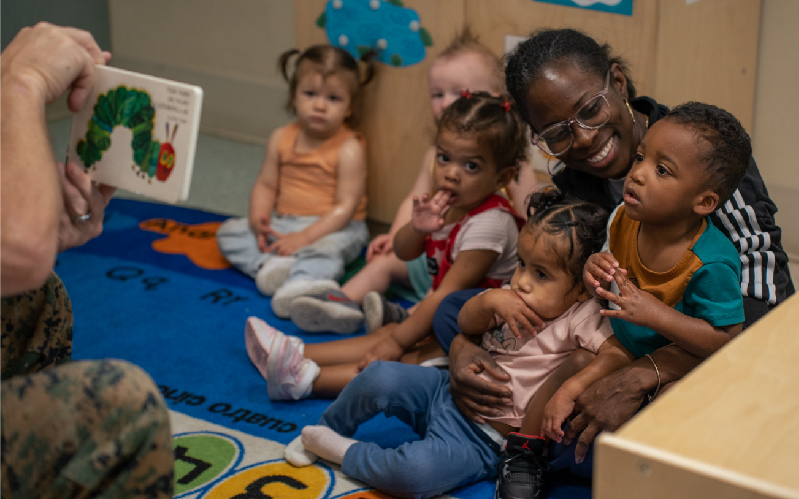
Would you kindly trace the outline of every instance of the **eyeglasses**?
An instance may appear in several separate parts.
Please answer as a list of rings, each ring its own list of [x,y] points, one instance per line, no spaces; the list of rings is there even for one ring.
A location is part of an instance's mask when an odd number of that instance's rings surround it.
[[[574,136],[571,124],[576,123],[584,129],[598,129],[606,124],[610,116],[610,106],[606,97],[608,91],[610,72],[608,72],[604,89],[593,96],[569,119],[559,122],[548,127],[539,134],[533,133],[531,141],[544,152],[555,157],[562,155],[570,149]]]

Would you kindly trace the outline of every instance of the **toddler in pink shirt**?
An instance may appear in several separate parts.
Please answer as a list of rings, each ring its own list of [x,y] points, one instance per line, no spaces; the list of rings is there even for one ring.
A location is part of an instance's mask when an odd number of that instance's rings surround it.
[[[286,459],[294,465],[308,465],[318,456],[340,465],[344,474],[397,497],[429,497],[500,473],[499,488],[503,486],[503,477],[524,470],[539,487],[546,461],[543,457],[544,439],[538,433],[558,439],[561,426],[574,407],[574,400],[590,383],[634,358],[617,342],[608,321],[599,314],[600,307],[583,285],[582,269],[589,256],[600,249],[604,241],[607,213],[591,204],[567,199],[554,189],[532,195],[528,209],[528,219],[518,238],[518,264],[508,289],[490,289],[468,301],[458,316],[462,333],[481,343],[496,354],[497,363],[511,373],[514,403],[503,415],[486,418],[487,424],[477,425],[459,411],[449,392],[449,373],[433,368],[389,362],[374,362],[354,378],[322,415],[318,425],[304,427],[301,435],[287,447]],[[524,419],[525,411],[536,390],[569,354],[581,347],[597,354],[593,362],[562,385],[546,406],[542,420]],[[352,438],[359,425],[380,413],[396,417],[409,424],[421,439],[388,449]],[[533,313],[546,321],[547,327],[535,334],[531,321]],[[507,444],[500,454],[500,444],[507,435]],[[514,433],[520,428],[530,435]]]

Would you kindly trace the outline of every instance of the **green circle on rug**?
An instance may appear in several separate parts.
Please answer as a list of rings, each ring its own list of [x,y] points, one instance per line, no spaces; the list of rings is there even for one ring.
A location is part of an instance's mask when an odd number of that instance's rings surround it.
[[[238,446],[230,439],[220,435],[212,434],[196,434],[176,437],[172,440],[175,453],[175,464],[174,468],[175,484],[174,495],[179,495],[201,487],[222,476],[235,462],[239,453]]]

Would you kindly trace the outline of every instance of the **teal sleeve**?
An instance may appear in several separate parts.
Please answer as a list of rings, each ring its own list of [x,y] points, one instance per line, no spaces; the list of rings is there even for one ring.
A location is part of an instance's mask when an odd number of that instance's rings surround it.
[[[708,263],[694,273],[685,291],[683,298],[683,313],[689,316],[706,320],[714,326],[718,327],[732,325],[744,322],[743,300],[741,295],[740,282],[740,272],[725,263]]]

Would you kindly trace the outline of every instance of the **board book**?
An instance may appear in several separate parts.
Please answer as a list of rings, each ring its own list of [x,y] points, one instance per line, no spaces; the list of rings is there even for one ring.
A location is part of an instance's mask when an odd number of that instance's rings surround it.
[[[93,180],[155,199],[170,203],[185,201],[188,196],[191,179],[199,125],[203,92],[200,87],[111,67],[98,65],[93,86],[82,109],[74,115],[66,160],[81,164]]]

